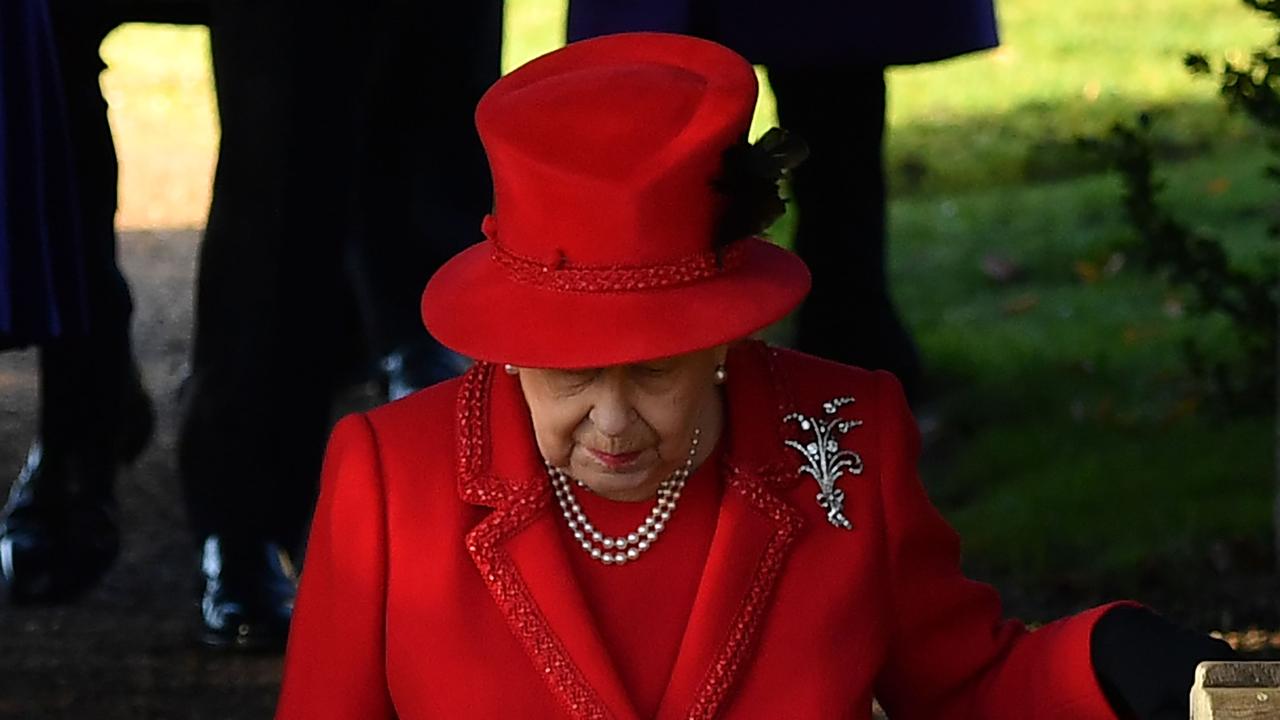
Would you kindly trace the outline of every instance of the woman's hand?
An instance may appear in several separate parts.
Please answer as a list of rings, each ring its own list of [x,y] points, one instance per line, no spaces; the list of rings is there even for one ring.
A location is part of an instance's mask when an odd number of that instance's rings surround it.
[[[1195,669],[1201,661],[1238,659],[1234,651],[1223,641],[1177,626],[1148,609],[1133,605],[1123,605],[1110,610],[1098,621],[1093,630],[1091,646],[1091,658],[1096,676],[1105,694],[1120,718],[1142,720],[1185,720],[1188,715],[1190,690],[1194,682]]]

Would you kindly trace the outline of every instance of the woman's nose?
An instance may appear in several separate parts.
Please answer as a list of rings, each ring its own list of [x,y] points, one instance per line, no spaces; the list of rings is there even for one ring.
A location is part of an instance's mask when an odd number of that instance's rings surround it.
[[[612,383],[601,391],[595,402],[590,414],[590,418],[597,431],[606,436],[614,437],[624,434],[634,421],[636,417],[636,412],[623,388],[618,387]]]

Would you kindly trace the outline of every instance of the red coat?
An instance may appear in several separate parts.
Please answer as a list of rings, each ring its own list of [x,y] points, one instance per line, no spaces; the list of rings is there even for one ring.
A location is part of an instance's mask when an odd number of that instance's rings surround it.
[[[874,695],[895,720],[1009,720],[1113,718],[1089,663],[1089,636],[1104,607],[1027,632],[1018,622],[1001,620],[997,593],[960,575],[958,539],[930,503],[916,475],[917,432],[896,380],[886,373],[867,372],[750,342],[730,352],[727,389],[726,487],[704,574],[658,718],[868,718]],[[516,379],[481,363],[462,377],[338,424],[331,441],[291,633],[277,718],[291,720],[415,718],[636,718],[570,570],[561,524]],[[856,399],[837,414],[860,421],[839,442],[860,455],[864,471],[839,478],[851,530],[835,527],[815,500],[818,484],[799,471],[802,456],[783,441],[806,436],[787,413],[821,416],[823,403],[841,395]]]

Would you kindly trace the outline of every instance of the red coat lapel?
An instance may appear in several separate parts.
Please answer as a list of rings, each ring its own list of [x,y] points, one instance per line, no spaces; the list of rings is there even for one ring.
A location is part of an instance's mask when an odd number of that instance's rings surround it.
[[[578,589],[558,534],[558,515],[549,511],[549,494],[543,493],[537,498],[495,511],[468,535],[469,550],[492,595],[537,671],[571,717],[631,720],[638,718],[596,629],[590,611]]]
[[[729,423],[726,488],[712,545],[681,648],[657,717],[662,718],[715,718],[742,672],[751,664],[758,631],[768,611],[775,584],[804,524],[802,514],[775,493],[799,480],[784,461],[780,419],[790,405],[772,370],[767,348],[757,343],[745,343],[730,354],[726,392]]]
[[[592,621],[592,616],[576,584],[555,524],[559,516],[551,511],[551,494],[519,386],[513,379],[495,373],[491,365],[478,364],[467,373],[459,393],[459,491],[464,500],[495,509],[466,536],[468,550],[510,628],[521,643],[538,673],[569,716],[577,718],[610,718],[633,720],[637,717]]]
[[[658,713],[659,718],[714,718],[743,670],[751,664],[755,640],[783,564],[803,523],[795,510],[761,488],[760,478],[733,473],[728,481],[712,546],[672,675]]]
[[[459,394],[459,492],[464,500],[495,509],[467,535],[468,549],[487,586],[537,671],[571,717],[635,719],[636,713],[594,625],[592,615],[576,585],[559,533],[558,518],[518,382],[480,363],[465,376]],[[726,449],[727,485],[707,563],[673,671],[658,717],[713,717],[720,710],[742,671],[750,665],[755,641],[783,565],[803,525],[801,514],[777,495],[799,480],[783,452],[780,418],[790,407],[771,370],[769,351],[757,343],[749,343],[731,353],[727,391],[730,433]]]

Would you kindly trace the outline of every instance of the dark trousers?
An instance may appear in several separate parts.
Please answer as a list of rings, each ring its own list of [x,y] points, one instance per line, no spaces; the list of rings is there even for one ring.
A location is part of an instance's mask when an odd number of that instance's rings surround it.
[[[471,238],[484,210],[454,200],[458,186],[471,187],[483,157],[470,126],[477,90],[497,78],[501,15],[499,2],[467,3],[429,14],[424,4],[385,2],[369,5],[228,0],[213,5],[210,26],[222,135],[210,217],[200,257],[193,364],[180,439],[180,464],[190,517],[197,539],[216,533],[229,545],[273,540],[296,549],[312,509],[334,389],[365,356],[369,338],[381,353],[387,347],[424,338],[416,302],[428,275],[457,247],[461,215],[470,215]],[[475,20],[461,26],[445,15],[464,12]]]
[[[794,171],[791,185],[798,217],[795,248],[813,274],[813,288],[797,318],[796,348],[806,352],[860,367],[891,370],[903,383],[910,397],[915,397],[921,377],[918,353],[891,300],[886,273],[886,192],[883,165],[883,141],[885,130],[885,81],[882,67],[819,68],[790,68],[770,65],[767,73],[776,97],[780,125],[807,141],[811,151],[808,159]]]
[[[291,546],[302,532],[319,468],[331,400],[344,354],[361,343],[342,267],[350,160],[342,142],[351,135],[352,113],[346,95],[350,87],[348,43],[334,2],[317,2],[302,11],[292,3],[229,0],[213,5],[210,18],[211,45],[222,132],[209,218],[199,257],[192,372],[185,389],[179,460],[188,514],[197,538],[218,533],[226,545],[270,539]]]
[[[354,183],[355,205],[351,248],[353,277],[365,324],[375,353],[382,356],[396,349],[433,342],[422,327],[420,295],[433,272],[459,251],[481,240],[480,220],[492,207],[492,185],[487,163],[474,123],[475,104],[500,74],[502,0],[470,0],[466,3],[425,3],[412,0],[385,0],[374,5],[364,19],[369,54],[354,98],[359,112]]]
[[[78,223],[83,234],[83,259],[88,315],[85,332],[43,344],[39,353],[40,379],[40,435],[47,454],[74,455],[82,462],[105,469],[114,466],[115,431],[120,421],[126,379],[131,368],[130,320],[133,306],[127,283],[117,263],[117,243],[114,228],[117,186],[117,163],[104,100],[98,78],[105,66],[98,55],[99,44],[116,23],[101,12],[90,13],[54,2],[51,11],[65,95],[76,188],[80,199]],[[86,492],[111,492],[109,487],[79,489]],[[111,473],[101,472],[93,475],[109,482]]]

